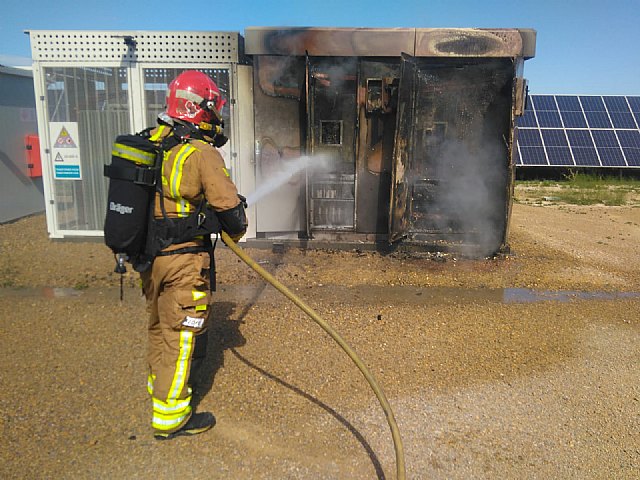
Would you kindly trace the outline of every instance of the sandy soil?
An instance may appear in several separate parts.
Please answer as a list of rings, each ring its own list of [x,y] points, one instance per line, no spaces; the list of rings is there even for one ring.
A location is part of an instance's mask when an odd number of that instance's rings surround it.
[[[632,479],[640,472],[640,379],[640,208],[514,205],[510,236],[511,255],[494,259],[419,258],[354,251],[338,252],[289,250],[281,254],[249,248],[248,253],[330,322],[365,361],[390,399],[403,439],[408,479],[525,478]],[[202,436],[155,442],[149,429],[150,403],[145,390],[145,313],[134,273],[126,275],[124,303],[119,302],[118,279],[108,249],[98,242],[53,242],[47,239],[43,215],[0,226],[0,478],[82,478],[392,479],[396,469],[393,445],[383,411],[356,367],[321,329],[222,246],[216,250],[219,282],[206,372],[201,379],[199,409],[215,412],[216,427]]]

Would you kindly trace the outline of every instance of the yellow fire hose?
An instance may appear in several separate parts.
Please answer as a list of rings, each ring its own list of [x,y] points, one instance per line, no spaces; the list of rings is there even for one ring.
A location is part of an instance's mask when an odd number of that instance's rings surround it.
[[[397,480],[405,480],[405,470],[403,446],[398,427],[395,420],[394,415],[386,396],[369,370],[353,350],[337,332],[311,308],[246,254],[226,233],[222,232],[221,237],[225,244],[245,263],[290,300],[310,317],[338,343],[359,369],[375,393],[386,416],[391,432],[395,450],[396,460]]]

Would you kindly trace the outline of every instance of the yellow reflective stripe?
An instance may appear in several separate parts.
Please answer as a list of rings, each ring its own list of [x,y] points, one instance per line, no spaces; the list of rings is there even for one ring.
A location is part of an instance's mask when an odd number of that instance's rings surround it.
[[[112,155],[132,161],[137,164],[140,164],[150,166],[154,164],[155,154],[151,152],[148,152],[135,148],[118,143],[114,143],[111,153]]]
[[[190,204],[180,196],[180,185],[182,178],[184,164],[189,155],[191,155],[196,149],[189,144],[185,144],[177,152],[169,180],[169,185],[171,196],[175,199],[177,204],[176,208],[178,214],[188,214],[190,209]]]
[[[163,162],[161,167],[161,171],[162,181],[163,185],[168,186],[168,181],[166,177],[165,167],[165,163],[169,157],[170,153],[169,151],[164,151],[163,154]]]
[[[177,360],[173,379],[166,403],[176,402],[180,394],[183,389],[187,379],[188,368],[193,347],[193,332],[184,330],[180,332],[180,345],[179,354]]]
[[[151,374],[148,375],[147,386],[148,394],[153,395],[153,388],[154,390],[153,384],[155,380],[156,376]]]
[[[195,289],[192,293],[193,300],[196,301],[206,297],[206,294],[207,293],[196,290]]]
[[[183,421],[188,414],[190,409],[189,409],[177,414],[168,414],[170,415],[154,412],[153,421],[154,424],[159,424],[165,426],[170,426],[178,424]]]
[[[206,311],[207,309],[207,305],[196,305],[195,310],[198,311]]]
[[[153,398],[153,410],[159,414],[162,414],[166,416],[170,416],[179,414],[183,414],[185,409],[190,405],[191,395],[185,399],[170,404],[156,398]]]
[[[165,415],[160,413],[154,412],[152,420],[152,427],[157,430],[163,430],[168,431],[173,430],[179,427],[189,416],[191,413],[192,409],[189,405],[185,410],[185,411],[179,414],[173,415]]]
[[[189,409],[189,412],[176,418],[172,419],[167,419],[159,417],[154,417],[152,421],[152,427],[157,430],[163,431],[171,431],[176,429],[187,419],[191,409]]]
[[[169,431],[178,428],[188,417],[192,411],[190,404],[192,396],[192,392],[191,388],[187,387],[188,397],[178,400],[169,400],[165,402],[157,398],[152,396],[153,410],[152,425],[154,429]]]
[[[158,129],[156,133],[154,135],[150,136],[150,140],[152,141],[156,141],[160,139],[161,138],[164,131],[168,129],[168,127],[164,125],[161,125]]]
[[[230,175],[228,171],[224,166],[222,169],[224,173],[227,177],[230,177]]]
[[[188,410],[184,409],[178,413],[165,414],[158,412],[154,412],[153,419],[153,423],[160,423],[166,425],[171,424],[168,422],[179,423],[188,414]]]
[[[177,203],[177,207],[176,209],[178,214],[183,217],[188,216],[188,214],[190,210],[190,203],[185,200],[186,199],[180,198],[178,202]]]
[[[170,178],[170,183],[171,193],[174,198],[180,197],[179,189],[183,171],[184,163],[189,154],[193,152],[195,149],[189,145],[187,143],[181,147],[176,155],[176,158],[174,162]]]
[[[167,151],[163,151],[163,161],[161,167],[161,176],[163,187],[165,187],[169,188],[169,184],[166,172],[165,166],[171,152]]]

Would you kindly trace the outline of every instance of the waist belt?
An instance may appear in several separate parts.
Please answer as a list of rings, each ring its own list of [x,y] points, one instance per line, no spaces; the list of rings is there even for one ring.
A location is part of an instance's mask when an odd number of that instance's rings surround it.
[[[204,241],[206,243],[200,246],[192,246],[180,248],[169,251],[161,251],[156,254],[156,256],[166,256],[178,254],[187,254],[194,253],[209,252],[210,256],[210,269],[209,273],[210,281],[210,291],[216,291],[216,275],[214,251],[215,246],[212,242],[210,237],[206,237]]]
[[[208,252],[211,250],[205,245],[201,246],[194,246],[179,248],[174,250],[168,251],[162,251],[157,253],[157,256],[167,256],[177,254],[199,253],[204,252]]]

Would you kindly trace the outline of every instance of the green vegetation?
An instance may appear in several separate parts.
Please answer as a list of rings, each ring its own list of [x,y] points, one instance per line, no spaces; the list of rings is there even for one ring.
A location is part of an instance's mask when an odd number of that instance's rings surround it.
[[[516,181],[516,188],[515,201],[522,203],[540,203],[586,205],[602,204],[609,206],[632,205],[640,205],[640,180],[628,178],[592,175],[572,171],[561,180],[548,180]]]
[[[85,281],[78,281],[74,286],[73,288],[76,290],[83,291],[81,290],[86,290],[89,288],[89,284]]]

